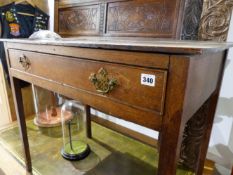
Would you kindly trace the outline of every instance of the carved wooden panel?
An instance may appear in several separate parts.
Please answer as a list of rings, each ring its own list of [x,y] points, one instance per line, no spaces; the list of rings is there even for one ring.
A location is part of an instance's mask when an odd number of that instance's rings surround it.
[[[107,20],[107,34],[113,35],[130,36],[146,36],[173,37],[174,31],[174,25],[177,21],[176,14],[176,0],[170,1],[168,2],[164,0],[151,1],[147,0],[148,1],[138,2],[139,1],[123,2],[109,3],[108,7]]]
[[[59,14],[59,34],[64,35],[98,35],[99,33],[100,10],[100,5],[92,5],[88,6],[84,6],[72,8],[68,8],[60,9]]]
[[[203,0],[175,0],[171,1],[167,0],[97,0],[59,0],[59,14],[60,34],[75,35],[95,35],[118,36],[146,36],[164,38],[162,37],[181,39],[189,39],[193,40],[198,38],[198,31],[202,9]],[[90,21],[94,21],[95,28],[90,27],[91,25]]]
[[[96,35],[119,36],[147,36],[163,38],[162,37],[193,40],[226,40],[228,30],[231,17],[231,12],[233,5],[233,0],[172,0],[122,0],[59,0],[59,33],[69,35]]]
[[[185,5],[185,13],[183,23],[183,27],[181,39],[184,40],[197,40],[198,38],[198,31],[200,22],[201,14],[202,14],[203,0],[186,0]]]
[[[186,167],[190,169],[195,170],[198,162],[199,156],[200,147],[203,139],[206,127],[207,111],[208,113],[209,107],[209,100],[207,100],[207,101],[189,121],[187,122],[184,133],[183,138],[180,155],[180,163]]]
[[[203,10],[201,22],[199,30],[199,40],[209,40],[222,41],[226,41],[230,23],[233,5],[233,0],[205,0],[204,3],[204,8]]]

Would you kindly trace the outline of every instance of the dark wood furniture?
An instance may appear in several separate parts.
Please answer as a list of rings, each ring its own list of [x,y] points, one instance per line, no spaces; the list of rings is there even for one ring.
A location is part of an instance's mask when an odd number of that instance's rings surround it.
[[[56,41],[24,40],[4,40],[15,103],[25,153],[26,169],[31,172],[31,162],[20,85],[20,81],[26,81],[47,89],[51,90],[80,101],[85,104],[88,117],[88,127],[87,134],[91,139],[90,107],[129,121],[136,123],[160,132],[160,143],[158,175],[171,175],[176,174],[176,167],[179,160],[184,165],[190,165],[197,175],[201,175],[203,170],[207,150],[223,73],[224,64],[228,48],[233,45],[224,43],[160,40],[144,38],[137,39],[133,38],[80,37],[75,39],[64,39]],[[148,79],[144,82],[145,73]],[[189,127],[185,128],[188,121]]]
[[[202,12],[203,0],[158,0],[56,0],[55,19],[55,31],[63,36],[78,36],[82,35],[103,36],[125,36],[148,37],[170,38],[177,39],[198,39],[198,30]]]
[[[150,0],[55,0],[55,31],[62,36],[69,37],[73,37],[82,35],[103,36],[109,36],[111,37],[118,36],[150,37],[179,39],[186,40],[203,40],[226,41],[228,34],[233,6],[232,4],[232,0],[220,0],[216,1],[210,0],[174,0],[176,1],[158,0],[154,1]],[[194,170],[197,164],[198,155],[192,153],[196,153],[200,144],[200,140],[199,138],[203,133],[203,129],[200,124],[204,121],[200,115],[196,115],[186,123],[186,128],[189,128],[197,121],[203,121],[189,132],[189,129],[185,129],[182,147],[180,163]],[[153,145],[150,139],[133,134],[134,138],[136,138],[151,145]],[[192,136],[192,143],[186,144],[189,140]],[[93,118],[93,120],[99,122],[100,119]],[[124,134],[132,135],[125,131]],[[106,121],[101,121],[101,123],[106,123]],[[116,126],[111,128],[116,130]],[[195,134],[198,130],[199,134]],[[188,157],[194,157],[191,159]]]
[[[168,38],[187,40],[205,40],[226,41],[229,29],[233,5],[231,0],[220,0],[216,1],[210,0],[175,0],[171,1],[167,0],[55,0],[55,31],[61,35],[66,36],[88,35],[109,36],[136,36]]]

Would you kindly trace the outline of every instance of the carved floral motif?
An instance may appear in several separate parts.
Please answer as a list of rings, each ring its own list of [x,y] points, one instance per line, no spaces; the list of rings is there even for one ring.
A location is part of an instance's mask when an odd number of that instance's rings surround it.
[[[226,41],[230,23],[232,10],[233,6],[233,0],[205,0],[204,6],[204,10],[202,16],[201,22],[199,30],[199,39],[202,40],[211,40],[222,41]]]
[[[180,163],[181,163],[185,166],[193,170],[197,169],[196,168],[199,156],[200,147],[202,142],[206,127],[206,121],[208,113],[209,107],[208,109],[209,105],[208,100],[197,112],[187,123],[185,129],[183,137],[183,140],[181,148],[180,159]]]
[[[197,40],[198,38],[198,29],[199,27],[202,10],[203,4],[203,0],[187,0],[185,3],[185,14],[183,24],[182,36],[180,37],[184,40]]]
[[[73,9],[67,9],[63,11],[60,11],[59,16],[59,21],[60,26],[59,28],[59,32],[63,32],[82,31],[98,31],[99,27],[99,8],[98,6],[94,6],[92,7],[85,7]]]
[[[108,12],[108,26],[107,30],[111,32],[111,31],[118,32],[149,32],[153,33],[154,32],[159,32],[166,33],[171,32],[172,28],[172,22],[168,20],[171,19],[167,13],[167,10],[162,3],[154,2],[153,3],[135,4],[120,5],[114,6],[114,5],[109,7]]]

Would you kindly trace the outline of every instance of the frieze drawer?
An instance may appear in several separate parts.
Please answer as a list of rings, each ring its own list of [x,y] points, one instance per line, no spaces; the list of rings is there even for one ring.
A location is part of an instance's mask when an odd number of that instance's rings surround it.
[[[132,107],[147,110],[162,115],[163,113],[165,95],[167,76],[167,71],[165,70],[156,69],[125,65],[91,60],[46,54],[19,50],[9,49],[10,67],[15,70],[23,71],[36,76],[67,85],[92,94],[105,97],[117,102],[126,104]]]

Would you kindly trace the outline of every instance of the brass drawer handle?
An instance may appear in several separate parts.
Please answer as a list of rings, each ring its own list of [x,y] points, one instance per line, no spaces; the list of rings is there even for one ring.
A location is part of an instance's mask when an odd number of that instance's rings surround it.
[[[104,94],[106,94],[113,90],[118,84],[117,80],[114,78],[109,78],[108,73],[104,68],[99,68],[101,69],[97,72],[99,73],[92,73],[89,78],[89,79],[93,84],[95,87],[97,92]]]
[[[31,65],[30,61],[25,55],[21,55],[19,58],[19,62],[25,70],[28,70],[29,69]]]

